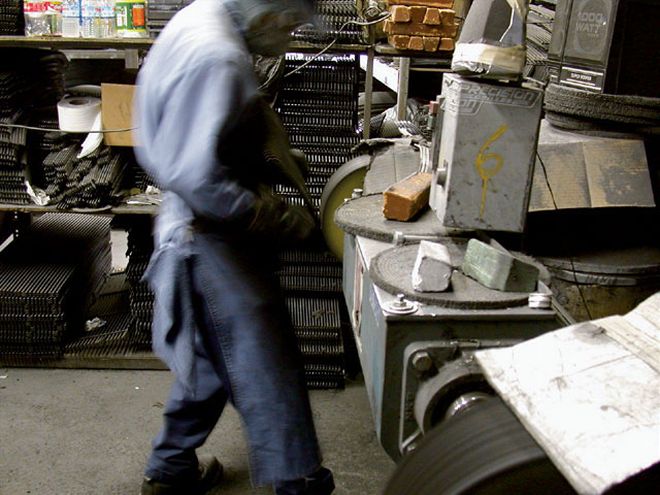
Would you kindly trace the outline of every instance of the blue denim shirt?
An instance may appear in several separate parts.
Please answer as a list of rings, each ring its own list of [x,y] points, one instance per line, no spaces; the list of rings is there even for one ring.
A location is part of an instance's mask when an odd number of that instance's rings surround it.
[[[248,215],[255,201],[254,194],[232,178],[231,167],[241,166],[240,162],[224,163],[217,152],[218,146],[229,132],[235,119],[257,94],[258,88],[252,65],[252,59],[240,32],[240,17],[232,7],[232,0],[198,0],[179,13],[169,22],[148,54],[139,74],[135,104],[136,154],[140,164],[157,182],[165,192],[155,229],[155,251],[145,275],[156,295],[153,326],[153,350],[188,387],[190,393],[194,395],[194,351],[195,327],[187,259],[190,254],[190,226],[194,217],[201,217],[222,223]]]

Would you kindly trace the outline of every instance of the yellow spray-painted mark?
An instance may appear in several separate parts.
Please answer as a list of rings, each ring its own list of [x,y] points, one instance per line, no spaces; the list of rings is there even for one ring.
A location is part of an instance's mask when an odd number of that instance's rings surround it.
[[[508,130],[508,125],[503,124],[491,135],[481,147],[475,161],[476,168],[482,180],[482,188],[480,212],[480,218],[483,218],[483,214],[485,210],[488,185],[488,181],[494,177],[503,167],[504,161],[503,157],[497,153],[488,153],[488,148]],[[484,164],[490,160],[495,160],[495,165],[490,167],[484,167]]]

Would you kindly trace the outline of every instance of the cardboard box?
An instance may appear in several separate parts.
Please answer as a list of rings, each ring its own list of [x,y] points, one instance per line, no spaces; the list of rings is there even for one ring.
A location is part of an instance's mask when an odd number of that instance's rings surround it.
[[[102,83],[101,88],[102,110],[102,124],[104,130],[115,129],[129,129],[134,127],[132,116],[133,100],[135,89],[135,85],[112,84]],[[136,144],[132,131],[125,132],[113,132],[104,134],[104,144],[111,146],[133,146]]]

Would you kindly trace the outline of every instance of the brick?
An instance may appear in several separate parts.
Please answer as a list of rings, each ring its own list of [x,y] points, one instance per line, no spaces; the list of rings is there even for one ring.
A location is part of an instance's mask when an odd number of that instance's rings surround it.
[[[470,239],[461,268],[462,272],[488,288],[508,292],[532,292],[536,290],[539,273],[538,267],[514,257],[510,252],[497,248],[476,239]]]
[[[430,52],[434,52],[437,51],[439,45],[440,39],[439,37],[425,37],[423,38],[424,44],[424,51]]]
[[[389,0],[388,3],[390,6],[397,5],[401,5],[414,6],[418,5],[430,7],[445,8],[452,8],[454,5],[454,0]]]
[[[392,220],[407,221],[413,218],[428,205],[431,183],[432,174],[428,173],[417,173],[398,182],[390,186],[383,194],[384,198],[383,209],[384,216],[388,219]],[[410,37],[407,44],[407,47],[420,45],[423,49],[423,40],[419,37],[419,42]]]
[[[446,25],[454,25],[455,23],[455,11],[450,9],[443,9],[439,10],[439,15],[441,20],[441,24]]]
[[[395,23],[404,22],[409,22],[411,19],[410,12],[410,8],[406,6],[397,5],[391,7],[390,10],[391,15],[390,20]]]
[[[388,38],[388,43],[398,50],[407,50],[409,41],[411,36],[403,35],[389,35]]]
[[[435,51],[450,51],[454,50],[454,40],[450,38],[424,37],[420,37],[404,35],[388,35],[388,43],[398,50],[415,50],[431,52],[431,46],[435,46]],[[417,46],[422,48],[411,48],[411,46]],[[419,44],[419,40],[421,40],[421,45]]]
[[[427,6],[409,6],[410,12],[411,22],[422,23],[424,17],[428,8]]]
[[[450,37],[455,37],[457,30],[456,26],[431,26],[422,24],[404,23],[392,23],[386,20],[384,30],[387,34],[396,35],[421,36]]]
[[[409,50],[422,51],[424,50],[424,44],[423,37],[419,36],[410,36],[408,47]]]
[[[436,8],[428,8],[426,11],[422,23],[428,25],[440,25],[442,22],[440,14],[440,10]]]
[[[442,38],[440,41],[438,48],[438,51],[453,51],[455,46],[454,39],[452,38]]]

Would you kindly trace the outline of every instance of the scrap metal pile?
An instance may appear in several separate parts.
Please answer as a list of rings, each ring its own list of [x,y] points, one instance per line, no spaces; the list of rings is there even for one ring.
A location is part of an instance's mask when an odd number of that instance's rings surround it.
[[[296,30],[293,34],[293,40],[311,43],[328,43],[334,40],[339,43],[350,44],[359,44],[363,42],[363,29],[353,21],[361,21],[357,12],[355,2],[351,0],[320,0],[315,4],[316,12],[314,25],[305,25]]]
[[[355,132],[357,121],[358,66],[354,56],[327,56],[312,60],[310,56],[290,54],[286,57],[285,75],[284,83],[276,101],[275,108],[288,134],[292,146],[304,152],[310,165],[306,183],[318,214],[323,188],[330,177],[339,167],[353,156],[352,148],[360,141]],[[343,386],[345,370],[343,299],[341,288],[341,262],[321,247],[286,251],[281,253],[282,267],[279,274],[304,359],[308,386],[312,388],[334,388]],[[304,204],[304,198],[291,186],[277,185],[275,190],[293,204]]]
[[[131,340],[139,348],[143,350],[151,350],[151,325],[153,313],[154,296],[147,283],[142,281],[142,277],[146,269],[153,250],[153,242],[151,234],[150,220],[146,218],[141,221],[136,220],[128,227],[128,246],[127,255],[129,260],[126,269],[126,279],[128,284],[129,304],[129,310],[131,321]]]
[[[0,142],[0,203],[25,204],[30,203],[26,181],[32,181],[31,156],[30,136],[26,129],[12,126],[31,125],[42,120],[46,109],[54,107],[64,94],[64,71],[67,63],[63,53],[28,49],[22,50],[0,50],[0,125]]]
[[[2,5],[0,5],[0,35],[18,35],[23,34],[24,29],[23,0],[3,0]]]
[[[0,358],[4,364],[37,363],[43,360],[61,357],[66,343],[82,333],[84,320],[87,310],[97,297],[110,271],[111,265],[110,240],[110,218],[92,215],[48,213],[35,220],[31,226],[2,252],[0,259]]]
[[[42,165],[46,188],[45,191],[51,202],[57,204],[58,208],[71,208],[75,207],[98,208],[115,203],[120,199],[126,172],[132,162],[132,158],[129,153],[122,152],[120,148],[111,148],[103,145],[86,157],[78,158],[82,139],[63,134],[53,133],[49,138],[53,140],[52,150],[45,158]]]

